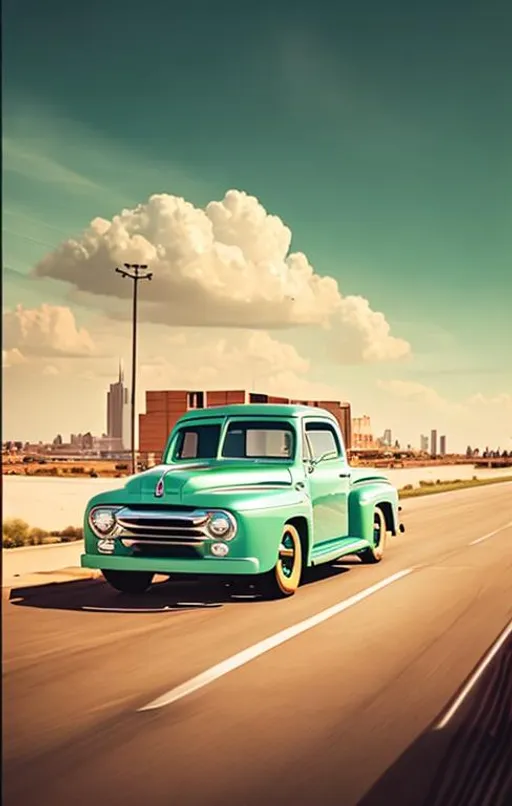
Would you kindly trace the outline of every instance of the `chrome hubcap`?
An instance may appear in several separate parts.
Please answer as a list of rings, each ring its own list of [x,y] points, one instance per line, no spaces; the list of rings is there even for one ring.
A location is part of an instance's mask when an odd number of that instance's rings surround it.
[[[292,575],[295,562],[295,548],[292,536],[288,532],[284,534],[279,550],[279,559],[281,563],[282,570],[284,575],[288,578]]]

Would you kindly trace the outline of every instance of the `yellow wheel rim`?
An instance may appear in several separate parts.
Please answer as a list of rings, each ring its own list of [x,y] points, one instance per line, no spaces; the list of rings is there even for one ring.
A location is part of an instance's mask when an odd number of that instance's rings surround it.
[[[283,530],[279,549],[278,560],[275,570],[277,583],[283,593],[293,593],[299,585],[302,567],[302,547],[300,537],[296,528],[290,524],[286,524]]]

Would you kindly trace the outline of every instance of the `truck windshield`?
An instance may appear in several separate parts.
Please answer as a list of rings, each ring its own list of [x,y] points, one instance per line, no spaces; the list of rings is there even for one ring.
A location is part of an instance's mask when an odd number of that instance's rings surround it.
[[[294,458],[295,436],[290,424],[284,421],[272,421],[266,420],[259,421],[251,420],[249,421],[234,421],[229,424],[222,449],[222,457],[227,458],[260,459],[268,458],[288,460]]]
[[[222,458],[255,459],[278,459],[289,460],[293,458],[295,449],[295,436],[292,427],[286,421],[250,420],[248,421],[233,421],[229,423],[222,449]],[[221,427],[220,423],[204,424],[190,424],[179,429],[172,454],[167,461],[212,459],[218,456]]]

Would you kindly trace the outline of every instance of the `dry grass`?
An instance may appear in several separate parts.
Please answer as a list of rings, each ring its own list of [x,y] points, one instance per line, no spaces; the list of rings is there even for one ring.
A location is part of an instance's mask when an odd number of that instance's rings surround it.
[[[506,482],[512,482],[512,476],[502,476],[486,479],[474,477],[472,479],[447,481],[419,481],[420,486],[416,488],[411,485],[407,485],[399,490],[399,495],[400,499],[415,497],[470,488],[489,485]]]

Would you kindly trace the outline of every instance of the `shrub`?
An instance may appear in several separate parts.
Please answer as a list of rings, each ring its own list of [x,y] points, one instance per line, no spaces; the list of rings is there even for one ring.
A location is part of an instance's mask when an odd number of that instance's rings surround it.
[[[2,525],[2,543],[3,547],[8,548],[19,547],[27,544],[30,531],[29,525],[21,519],[17,518],[12,518],[4,521]]]
[[[408,490],[413,490],[414,488],[412,484],[407,484],[401,489],[405,491]]]
[[[83,539],[83,529],[79,527],[68,526],[61,531],[56,533],[56,536],[60,537],[62,542],[72,542],[78,540]]]
[[[27,545],[39,545],[43,544],[45,540],[48,536],[48,532],[46,530],[36,527],[30,529],[27,539]]]
[[[2,548],[13,548],[25,546],[36,546],[49,543],[72,542],[83,539],[83,529],[80,527],[69,526],[61,531],[48,531],[38,527],[31,527],[24,521],[16,518],[7,520],[3,523]]]

